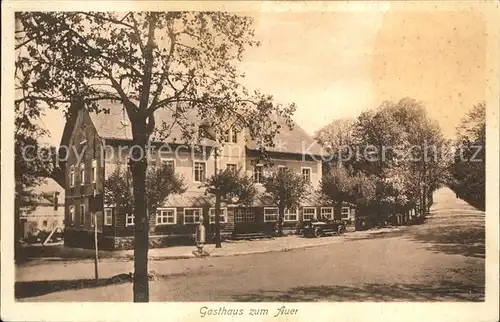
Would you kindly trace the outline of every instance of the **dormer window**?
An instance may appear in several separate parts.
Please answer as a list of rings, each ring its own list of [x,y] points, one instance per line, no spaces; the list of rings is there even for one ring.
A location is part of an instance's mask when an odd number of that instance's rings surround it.
[[[222,136],[222,141],[228,143],[230,142],[230,130],[227,130],[227,132],[226,130]]]
[[[237,143],[238,141],[238,132],[236,129],[232,128],[224,132],[224,133],[222,136],[222,141],[226,143]]]
[[[232,129],[231,132],[231,142],[233,143],[237,143],[238,141],[238,131],[234,129]]]

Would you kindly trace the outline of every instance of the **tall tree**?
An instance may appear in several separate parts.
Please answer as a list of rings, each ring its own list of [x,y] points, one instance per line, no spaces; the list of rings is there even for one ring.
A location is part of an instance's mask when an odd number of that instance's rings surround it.
[[[403,210],[413,206],[417,203],[421,205],[421,210],[425,214],[431,194],[443,181],[445,164],[444,159],[446,143],[436,122],[428,118],[425,107],[415,99],[405,98],[397,102],[384,102],[378,109],[365,112],[360,115],[354,127],[354,145],[358,155],[352,157],[355,161],[352,166],[357,170],[377,177],[377,201],[382,205],[386,205],[389,211]]]
[[[221,203],[234,204],[234,203],[247,205],[251,204],[257,194],[257,190],[252,179],[242,174],[240,169],[236,170],[227,168],[224,170],[218,172],[209,178],[207,180],[205,184],[206,193],[215,196],[216,201],[215,202],[215,236],[216,248],[221,248],[220,223],[220,215]]]
[[[316,140],[329,154],[333,156],[332,161],[341,163],[349,155],[352,142],[353,128],[356,120],[349,118],[344,118],[340,119],[336,119],[316,132],[313,136]]]
[[[376,187],[376,183],[375,179],[360,172],[357,173],[344,167],[333,167],[325,174],[320,182],[319,192],[338,207],[343,203],[347,202],[356,204],[361,211],[362,212],[372,206],[375,198]]]
[[[146,179],[146,193],[148,204],[147,204],[149,216],[152,216],[156,211],[168,198],[171,194],[180,194],[186,191],[186,189],[183,177],[176,173],[172,167],[166,164],[161,163],[155,167],[148,167]],[[133,195],[133,180],[131,172],[128,167],[124,169],[119,165],[106,179],[104,183],[105,190],[104,191],[106,201],[110,204],[115,205],[116,212],[125,213],[132,213],[134,208]]]
[[[242,76],[237,67],[246,48],[259,45],[254,36],[251,18],[231,13],[218,12],[24,12],[19,15],[26,34],[25,47],[20,48],[16,64],[18,71],[16,86],[23,94],[15,104],[39,105],[43,103],[50,108],[57,108],[76,99],[82,100],[90,111],[100,111],[99,102],[104,98],[115,99],[122,103],[131,123],[134,153],[131,169],[133,180],[135,224],[134,241],[134,302],[149,302],[148,269],[148,226],[145,197],[147,160],[140,157],[149,139],[165,140],[168,136],[174,124],[182,128],[185,139],[191,139],[197,132],[196,125],[186,115],[194,110],[200,119],[207,120],[216,126],[234,118],[238,120],[247,128],[252,139],[260,138],[271,145],[277,128],[270,117],[275,112],[290,123],[290,116],[296,108],[293,104],[286,106],[274,104],[272,96],[259,93],[249,93],[241,83]],[[171,110],[173,120],[162,120],[160,126],[154,112],[161,108]]]
[[[449,184],[459,197],[463,198],[475,206],[481,209],[485,209],[485,177],[486,155],[485,151],[486,137],[486,106],[483,101],[473,107],[462,120],[460,124],[457,128],[457,138],[454,144],[455,155],[452,162],[449,167],[451,175]]]
[[[38,203],[38,196],[34,189],[41,184],[48,177],[52,177],[56,171],[55,157],[56,153],[54,147],[46,146],[39,142],[39,138],[47,134],[47,130],[43,125],[40,119],[42,112],[39,107],[28,104],[15,104],[14,139],[14,157],[15,165],[14,169],[15,185],[15,203],[14,207],[15,223],[14,231],[15,243],[15,256],[18,256],[20,233],[20,215],[21,211],[28,213],[34,210]],[[21,25],[19,19],[16,19],[16,47],[20,48],[24,47],[23,40],[26,36]],[[15,73],[17,74],[18,70],[16,65]]]
[[[308,188],[308,183],[301,175],[294,172],[288,168],[279,168],[277,171],[266,177],[263,186],[265,187],[266,193],[272,198],[272,203],[277,205],[278,209],[278,235],[283,235],[283,223],[285,210],[298,208],[301,200],[307,192]]]

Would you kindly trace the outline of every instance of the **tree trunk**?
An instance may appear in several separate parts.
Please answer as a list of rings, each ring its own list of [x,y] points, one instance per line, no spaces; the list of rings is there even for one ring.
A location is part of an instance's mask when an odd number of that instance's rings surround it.
[[[425,216],[427,212],[427,189],[425,183],[423,187],[422,200],[422,217],[426,217]]]
[[[134,302],[149,302],[148,270],[148,253],[149,221],[147,214],[146,172],[147,168],[147,152],[146,150],[147,138],[145,122],[143,123],[136,119],[133,125],[134,145],[131,150],[132,158],[129,162],[133,179],[134,205],[134,273],[133,286]]]
[[[148,219],[146,215],[146,193],[145,189],[146,169],[146,162],[142,161],[133,162],[131,166],[133,178],[134,194],[134,214],[135,218],[134,225],[134,279],[133,283],[134,302],[149,302],[148,270],[148,243],[149,227]]]
[[[282,207],[281,205],[277,208],[279,209],[278,218],[278,236],[283,236],[283,228],[284,210],[285,210],[283,205]]]
[[[219,193],[216,194],[215,209],[215,238],[216,248],[221,248],[220,226],[220,212],[221,202],[221,198]]]
[[[98,268],[98,240],[97,221],[97,214],[95,213],[93,214],[94,226],[94,236],[95,250],[94,267],[95,275],[95,279],[98,280],[99,279]]]

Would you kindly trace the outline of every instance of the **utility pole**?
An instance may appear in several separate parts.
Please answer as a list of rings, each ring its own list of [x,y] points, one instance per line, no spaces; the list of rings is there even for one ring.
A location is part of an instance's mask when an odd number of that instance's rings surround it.
[[[95,211],[93,215],[94,225],[94,233],[95,251],[95,260],[94,264],[95,274],[95,279],[97,280],[99,279],[98,268],[98,240],[97,221],[97,214]]]

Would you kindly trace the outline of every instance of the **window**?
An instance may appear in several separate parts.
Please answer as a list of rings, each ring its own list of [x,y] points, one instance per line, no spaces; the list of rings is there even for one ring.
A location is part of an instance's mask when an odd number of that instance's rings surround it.
[[[72,224],[72,226],[75,222],[75,208],[72,204],[70,207],[69,205],[69,210],[70,224]]]
[[[284,221],[296,221],[298,220],[297,209],[286,209],[284,215]]]
[[[70,168],[70,186],[73,187],[75,186],[75,174],[74,167],[73,164]]]
[[[226,223],[227,221],[227,208],[221,208],[220,211],[220,222],[222,223]],[[209,212],[210,218],[210,223],[215,223],[215,208],[210,208],[210,214]]]
[[[237,143],[238,141],[238,131],[234,129],[228,129],[223,133],[221,137],[223,142],[230,143]]]
[[[197,182],[203,182],[205,181],[206,169],[205,170],[206,165],[205,162],[195,162],[194,165],[194,181]]]
[[[79,217],[80,221],[80,225],[83,226],[84,226],[85,216],[85,205],[83,204],[81,205],[80,206],[80,215],[79,213],[80,219]]]
[[[107,226],[112,226],[113,220],[113,212],[114,208],[104,208],[104,225]]]
[[[278,217],[278,208],[264,208],[264,222],[272,222],[277,221]]]
[[[176,224],[176,209],[174,208],[159,208],[158,210],[157,208],[156,219],[156,224],[159,225],[163,225]]]
[[[331,220],[335,219],[334,218],[334,211],[333,207],[322,207],[321,210],[321,216]]]
[[[200,221],[202,214],[202,209],[200,208],[185,208],[184,211],[184,223],[187,224],[198,224]]]
[[[80,175],[81,185],[84,185],[85,181],[85,165],[86,164],[82,163],[80,165]]]
[[[253,212],[252,208],[236,208],[235,211],[235,222],[255,222],[255,215]]]
[[[47,220],[43,220],[42,226],[45,227],[49,226],[48,225],[48,221]]]
[[[230,137],[230,130],[225,131],[222,135],[222,141],[228,143],[229,143]]]
[[[175,169],[175,160],[171,159],[169,159],[161,158],[160,160],[162,164],[164,164],[173,169]]]
[[[278,172],[280,171],[284,171],[282,170],[286,169],[286,166],[282,165],[278,165],[277,168],[278,168]]]
[[[131,226],[133,226],[135,223],[135,216],[136,215],[132,214],[127,213],[126,216],[126,227]]]
[[[257,183],[262,183],[264,178],[263,175],[263,166],[261,165],[256,165],[254,168],[254,181]]]
[[[91,177],[92,183],[96,183],[97,179],[97,160],[92,160],[92,168]]]
[[[231,132],[231,142],[233,143],[237,143],[238,139],[238,132],[234,129],[232,129]]]
[[[349,219],[350,209],[350,207],[342,207],[341,210],[341,218],[344,219]]]
[[[226,164],[226,168],[231,171],[236,172],[237,170],[237,165],[235,164]]]
[[[316,218],[316,208],[312,207],[304,207],[303,210],[303,219],[304,221],[308,220],[312,220],[312,219]]]
[[[302,176],[305,181],[309,183],[311,182],[311,168],[303,167],[302,170]]]

